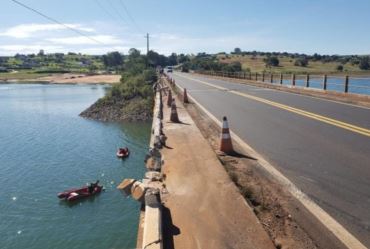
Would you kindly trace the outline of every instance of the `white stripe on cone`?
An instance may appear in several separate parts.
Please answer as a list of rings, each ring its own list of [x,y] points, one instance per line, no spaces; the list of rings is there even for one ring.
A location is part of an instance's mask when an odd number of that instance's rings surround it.
[[[231,139],[231,138],[230,134],[226,133],[228,134],[222,134],[222,139]]]

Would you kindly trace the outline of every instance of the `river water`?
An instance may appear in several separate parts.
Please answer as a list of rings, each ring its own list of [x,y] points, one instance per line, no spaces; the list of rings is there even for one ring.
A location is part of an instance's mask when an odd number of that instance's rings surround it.
[[[139,204],[130,198],[125,197],[115,188],[123,178],[142,178],[145,170],[143,160],[148,148],[150,129],[150,123],[120,124],[96,122],[81,118],[77,115],[105,93],[105,87],[101,85],[53,85],[31,84],[0,84],[0,244],[0,248],[7,249],[77,248],[82,249],[135,248],[138,222]],[[68,188],[81,186],[98,178],[107,190],[98,196],[72,205],[67,204],[56,197],[57,193]],[[123,161],[117,159],[115,155],[116,148],[123,145],[128,146],[132,152],[129,158]]]

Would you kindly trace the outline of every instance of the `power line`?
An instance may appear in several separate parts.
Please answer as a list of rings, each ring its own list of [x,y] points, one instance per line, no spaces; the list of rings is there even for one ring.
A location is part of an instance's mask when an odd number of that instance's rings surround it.
[[[110,0],[106,0],[112,9],[113,9],[117,16],[119,16],[119,17],[124,25],[128,25],[127,21],[126,20],[121,14],[115,7]]]
[[[10,0],[17,4],[39,15],[49,20],[50,21],[60,25],[66,28],[71,30],[76,33],[89,39],[99,44],[106,46],[107,45],[85,34],[77,29],[76,29],[61,22],[51,17],[44,14],[37,10],[22,3],[16,0]]]
[[[94,1],[101,10],[110,18],[115,21],[119,20],[117,21],[120,22],[119,18],[118,20],[117,17],[111,14],[99,1],[100,0],[94,0]]]
[[[123,7],[127,15],[131,20],[132,22],[135,26],[140,32],[144,32],[143,31],[139,25],[137,23],[128,10],[128,9],[125,4],[124,1],[125,0],[119,0],[119,1]]]

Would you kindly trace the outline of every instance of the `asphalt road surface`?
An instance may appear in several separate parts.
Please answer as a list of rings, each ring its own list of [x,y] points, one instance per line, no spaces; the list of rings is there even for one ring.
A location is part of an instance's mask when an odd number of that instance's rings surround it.
[[[188,93],[216,117],[220,119],[226,115],[231,129],[287,177],[366,246],[370,248],[370,109],[306,96],[230,82],[225,79],[218,79],[195,75],[176,72],[170,75],[180,87],[187,88]]]

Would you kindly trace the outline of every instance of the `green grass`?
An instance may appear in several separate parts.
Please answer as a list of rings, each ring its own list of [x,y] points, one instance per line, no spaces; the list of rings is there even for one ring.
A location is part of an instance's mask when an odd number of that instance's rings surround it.
[[[332,62],[324,63],[320,61],[309,61],[308,67],[301,67],[293,65],[296,59],[285,56],[280,56],[278,57],[280,64],[278,67],[267,68],[263,60],[266,56],[258,56],[254,57],[251,55],[218,55],[219,62],[229,63],[237,61],[241,62],[243,69],[249,69],[253,72],[262,72],[285,73],[289,73],[304,74],[308,73],[313,74],[340,74],[342,75],[347,74],[366,75],[370,75],[370,70],[361,70],[356,66],[347,63],[343,65],[344,69],[342,72],[336,70],[336,66],[341,65],[337,62]]]
[[[46,76],[48,76],[42,73],[36,73],[32,70],[19,70],[21,71],[2,73],[0,73],[0,80],[21,80],[32,79],[36,79],[40,77]]]

